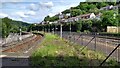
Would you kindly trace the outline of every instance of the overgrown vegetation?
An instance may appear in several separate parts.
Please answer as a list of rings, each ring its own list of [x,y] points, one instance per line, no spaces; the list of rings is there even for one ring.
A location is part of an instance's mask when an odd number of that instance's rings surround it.
[[[32,54],[31,59],[31,65],[34,66],[50,66],[48,67],[56,66],[66,66],[64,67],[73,66],[99,66],[101,62],[105,59],[106,56],[102,53],[101,52],[97,52],[87,49],[88,48],[84,49],[81,53],[81,48],[83,47],[76,44],[69,43],[68,41],[64,39],[60,39],[57,35],[47,34],[46,33],[44,41],[40,44],[39,48]],[[117,62],[113,59],[111,58],[107,60],[108,61],[104,63],[104,66],[118,66]]]

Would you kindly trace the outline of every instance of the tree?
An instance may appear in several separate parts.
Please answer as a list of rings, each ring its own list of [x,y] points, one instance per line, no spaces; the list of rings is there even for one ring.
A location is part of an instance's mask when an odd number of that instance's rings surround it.
[[[70,13],[70,9],[67,9],[62,12],[64,14]]]
[[[71,15],[72,17],[77,16],[83,13],[82,12],[80,9],[71,9]]]
[[[8,31],[7,27],[5,23],[2,23],[2,37],[4,38],[8,35]]]
[[[76,28],[77,32],[80,32],[82,28],[82,21],[80,19],[77,23],[76,21],[76,26],[77,30]]]
[[[2,29],[1,34],[2,32],[2,37],[4,38],[8,36],[10,32],[14,32],[15,33],[19,32],[19,27],[22,27],[23,30],[25,28],[26,29],[29,24],[24,22],[18,21],[13,20],[8,18],[9,17],[4,17],[6,18],[2,18],[0,23],[2,24]]]
[[[113,15],[115,13],[115,11],[112,10],[111,11],[104,11],[102,16],[102,22],[101,23],[102,23],[102,26],[106,30],[107,29],[107,26],[117,26],[117,24],[116,21],[119,19],[117,17],[114,19],[114,16]],[[116,12],[117,12],[117,11]]]
[[[92,31],[97,32],[101,32],[102,31],[101,28],[102,30],[101,21],[97,19],[93,19],[92,22],[92,26],[91,27]]]
[[[50,17],[49,15],[45,17],[44,20],[45,21],[49,21]]]

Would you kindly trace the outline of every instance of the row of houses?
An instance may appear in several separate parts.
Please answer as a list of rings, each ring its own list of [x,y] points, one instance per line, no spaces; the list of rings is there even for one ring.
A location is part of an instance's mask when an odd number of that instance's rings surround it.
[[[100,10],[117,10],[118,8],[118,6],[115,6],[112,5],[108,6],[100,8]]]
[[[47,24],[58,23],[62,22],[61,23],[71,22],[81,20],[86,20],[93,19],[97,18],[95,19],[100,19],[101,13],[100,13],[96,15],[93,13],[88,13],[90,14],[85,14],[74,17],[67,18],[59,19],[58,21],[50,22],[44,22],[44,21],[40,23],[43,24]]]
[[[101,13],[97,14],[93,13],[87,13],[89,14],[85,14],[74,17],[66,17],[65,13],[63,16],[63,19],[59,19],[58,21],[50,22],[44,22],[44,21],[40,23],[42,24],[46,24],[59,23],[63,23],[76,21],[81,20],[85,20],[96,19],[100,20],[101,15],[103,14]],[[117,10],[118,8],[118,6],[115,6],[112,5],[108,6],[100,8],[100,10]],[[118,28],[113,27],[115,28],[109,26],[108,28],[107,26],[107,32],[114,32],[112,33],[116,32],[120,32],[116,29]],[[58,14],[57,14],[58,16],[60,15]]]
[[[99,20],[100,20],[100,16],[103,14],[100,13],[95,15],[94,13],[87,13],[89,14],[85,14],[74,17],[68,18],[69,19],[64,18],[60,20],[52,22],[49,22],[50,25],[50,23],[54,23],[65,22],[63,23],[67,22],[71,22],[73,21],[84,20],[95,19],[95,18]],[[100,8],[100,10],[111,10],[118,9],[118,6],[115,6],[112,5],[108,6]],[[41,24],[48,24],[48,22],[43,22],[45,21],[41,22]],[[65,17],[67,15],[62,15]],[[57,14],[58,16],[60,15],[58,14]]]

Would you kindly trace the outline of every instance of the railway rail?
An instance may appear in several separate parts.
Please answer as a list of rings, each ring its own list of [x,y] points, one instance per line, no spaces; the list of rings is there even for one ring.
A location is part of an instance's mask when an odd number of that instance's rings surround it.
[[[42,36],[40,35],[35,35],[32,39],[25,41],[15,45],[12,45],[8,48],[3,49],[2,52],[16,52],[23,51],[30,48],[33,44],[42,38]]]

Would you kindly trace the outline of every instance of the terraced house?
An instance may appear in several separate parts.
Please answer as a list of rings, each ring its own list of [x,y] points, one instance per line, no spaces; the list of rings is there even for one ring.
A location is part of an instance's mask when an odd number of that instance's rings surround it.
[[[118,6],[115,6],[112,5],[108,6],[100,8],[100,10],[117,10],[118,8]]]

